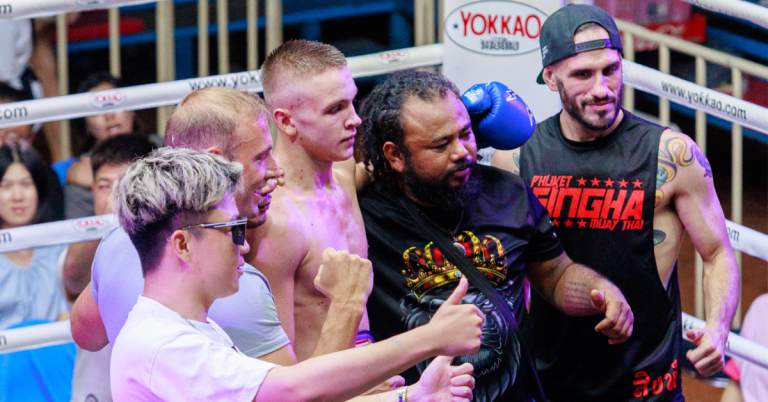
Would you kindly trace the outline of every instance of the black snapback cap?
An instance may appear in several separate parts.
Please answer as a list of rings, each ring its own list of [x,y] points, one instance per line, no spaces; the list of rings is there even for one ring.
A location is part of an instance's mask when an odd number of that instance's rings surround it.
[[[541,29],[540,40],[540,48],[542,55],[542,66],[546,67],[581,52],[604,48],[612,48],[621,51],[623,50],[620,34],[615,22],[608,12],[599,7],[582,4],[571,4],[558,10],[546,19]],[[573,38],[577,28],[587,23],[595,23],[603,27],[608,33],[609,38],[575,44]],[[537,83],[544,84],[542,77],[543,68],[537,79]]]

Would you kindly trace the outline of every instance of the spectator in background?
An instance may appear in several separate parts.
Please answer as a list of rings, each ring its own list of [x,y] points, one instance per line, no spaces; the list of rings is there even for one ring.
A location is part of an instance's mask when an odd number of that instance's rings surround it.
[[[0,256],[0,329],[4,329],[11,325],[34,319],[54,320],[67,318],[67,306],[58,282],[57,267],[59,258],[67,247],[59,245],[42,247],[5,253]],[[10,229],[38,223],[44,223],[50,219],[49,176],[46,166],[34,150],[25,147],[19,143],[0,146],[0,229]]]
[[[86,193],[89,193],[93,178],[90,158],[92,149],[102,141],[109,137],[122,134],[137,133],[141,132],[135,121],[135,115],[134,111],[118,110],[100,115],[90,116],[73,120],[73,148],[78,156],[55,163],[53,167],[58,175],[62,186],[69,183],[79,185],[85,188]],[[104,91],[120,88],[122,84],[119,79],[107,73],[97,73],[89,76],[79,85],[77,93],[86,93]],[[88,194],[87,198],[82,200],[87,204],[92,204],[92,195]],[[157,145],[162,147],[162,140],[160,139]],[[152,136],[154,141],[156,136]]]
[[[80,211],[87,216],[113,213],[113,203],[112,186],[115,181],[122,177],[126,169],[133,160],[144,156],[152,151],[154,147],[145,136],[133,134],[125,134],[107,138],[93,149],[91,160],[94,179],[91,188],[93,196],[93,203],[89,205],[90,211]],[[111,344],[97,352],[90,352],[78,347],[77,352],[72,383],[72,402],[108,402],[112,401],[109,371],[111,352]],[[90,282],[92,262],[100,240],[71,244],[62,261],[62,279],[65,296],[72,303]]]
[[[134,159],[144,156],[153,150],[154,146],[146,137],[135,134],[123,134],[106,139],[95,147],[90,157],[94,179],[89,191],[91,203],[84,209],[82,204],[71,205],[71,198],[66,198],[65,203],[67,212],[82,216],[100,215],[113,213],[112,184],[122,176],[128,166]],[[91,276],[90,270],[96,250],[100,241],[96,240],[87,242],[75,243],[71,245],[63,262],[63,283],[67,299],[72,303],[88,284]],[[68,184],[65,190],[69,189],[72,185]],[[73,193],[67,192],[68,196]]]
[[[45,217],[44,221],[54,221],[64,219],[64,193],[61,187],[57,185],[58,181],[55,173],[48,164],[44,162],[48,176],[48,185],[49,207],[46,211],[49,215]],[[23,125],[21,126],[0,128],[0,146],[12,143],[18,143],[21,148],[28,148],[33,146],[37,137],[32,125]],[[4,84],[0,84],[0,104],[12,103],[30,100],[33,99],[29,95]]]
[[[54,221],[64,219],[64,194],[62,188],[56,185],[57,181],[56,175],[47,162],[43,162],[49,176],[48,181],[49,208],[45,211],[49,214],[45,217],[44,221]],[[35,146],[38,137],[32,125],[23,125],[19,126],[0,128],[0,146],[5,144],[18,143],[21,148],[24,149]],[[29,94],[15,89],[8,85],[0,84],[0,104],[12,103],[26,101],[32,99]],[[39,155],[40,149],[35,148]]]
[[[724,372],[732,379],[722,396],[721,402],[763,402],[768,401],[768,370],[757,365],[737,358],[733,358],[726,364]],[[740,334],[743,337],[768,347],[768,294],[763,294],[754,300],[746,314]]]
[[[73,120],[73,133],[81,133],[80,139],[73,137],[73,144],[81,143],[77,148],[84,149],[79,157],[72,158],[56,163],[53,168],[59,176],[61,183],[65,188],[65,198],[66,202],[64,215],[66,219],[73,219],[93,215],[93,194],[91,188],[94,179],[91,158],[93,148],[109,137],[125,134],[141,132],[134,120],[135,112],[122,110]],[[98,73],[90,76],[81,83],[77,93],[95,92],[115,89],[121,87],[121,81],[107,73]],[[159,140],[158,146],[162,146],[162,140]]]
[[[12,20],[8,19],[0,20],[0,55],[0,82],[22,93],[26,100],[58,96],[58,80],[56,74],[56,63],[49,37],[54,24],[52,18],[34,20],[26,19]],[[34,126],[33,132],[37,133],[43,125],[45,134],[34,136],[34,147],[47,163],[60,158],[60,151],[57,146],[59,142],[59,126],[57,121],[42,125],[38,124]],[[67,19],[69,25],[78,19],[78,13],[69,13]]]

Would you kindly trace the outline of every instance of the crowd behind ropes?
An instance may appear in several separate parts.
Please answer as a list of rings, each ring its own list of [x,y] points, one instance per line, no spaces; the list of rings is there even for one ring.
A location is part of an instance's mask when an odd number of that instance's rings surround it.
[[[462,95],[450,80],[438,74],[413,70],[389,75],[361,100],[342,53],[329,44],[300,40],[286,42],[268,55],[262,68],[263,96],[215,87],[194,90],[174,108],[162,139],[142,128],[133,111],[119,111],[72,120],[75,157],[50,163],[58,153],[56,125],[0,128],[0,226],[1,230],[113,213],[121,224],[99,240],[21,250],[0,254],[0,331],[69,319],[75,344],[0,355],[0,400],[70,400],[74,402],[207,400],[280,401],[682,401],[681,359],[688,360],[699,375],[710,376],[723,369],[732,379],[722,401],[766,401],[768,371],[744,361],[725,358],[724,349],[734,311],[739,278],[708,161],[689,137],[641,119],[622,108],[621,43],[613,18],[594,5],[562,7],[541,26],[542,70],[537,82],[560,94],[563,111],[539,123],[512,89],[515,80],[477,84]],[[0,45],[0,104],[54,96],[50,47],[45,38],[46,22],[0,21],[9,39]],[[704,259],[707,327],[685,333],[695,347],[683,355],[676,257],[686,230]],[[743,335],[767,344],[764,296],[746,314]],[[120,88],[120,78],[96,72],[77,84],[77,94]]]

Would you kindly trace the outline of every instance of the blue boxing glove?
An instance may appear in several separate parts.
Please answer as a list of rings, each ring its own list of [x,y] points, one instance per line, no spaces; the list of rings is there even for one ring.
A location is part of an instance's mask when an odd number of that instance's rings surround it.
[[[498,82],[492,82],[488,84],[477,84],[473,86],[462,95],[462,100],[468,110],[472,125],[473,131],[477,137],[478,147],[490,146],[496,149],[509,150],[517,148],[524,144],[530,137],[535,129],[536,123],[534,116],[522,99],[505,85]]]

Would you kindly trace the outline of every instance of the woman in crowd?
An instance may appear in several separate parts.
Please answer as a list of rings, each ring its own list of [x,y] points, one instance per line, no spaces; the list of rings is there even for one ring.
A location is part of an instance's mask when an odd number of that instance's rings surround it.
[[[135,123],[135,112],[122,110],[72,120],[73,132],[73,149],[78,156],[55,163],[54,166],[63,187],[66,183],[77,183],[89,188],[92,177],[90,165],[90,152],[93,147],[108,137],[123,134],[134,133],[140,131]],[[90,75],[78,85],[77,93],[89,93],[116,89],[122,86],[121,80],[107,73],[103,72]]]
[[[54,320],[66,318],[67,306],[58,282],[57,263],[66,245],[41,247],[0,254],[0,296],[0,330],[24,321],[35,319]],[[47,167],[34,150],[15,144],[0,146],[0,229],[9,229],[50,221],[49,177]]]
[[[94,215],[93,204],[93,195],[91,188],[93,181],[92,165],[90,156],[93,149],[107,138],[122,134],[136,133],[140,131],[135,120],[135,112],[123,110],[73,120],[73,133],[80,133],[80,138],[73,136],[73,144],[77,148],[84,150],[79,157],[69,159],[56,163],[54,167],[64,188],[64,215],[67,220]],[[83,81],[78,88],[78,93],[86,93],[112,90],[121,87],[120,80],[107,73],[98,73],[90,76]],[[161,140],[157,146],[163,146]]]

